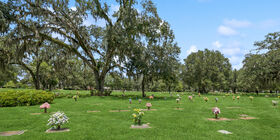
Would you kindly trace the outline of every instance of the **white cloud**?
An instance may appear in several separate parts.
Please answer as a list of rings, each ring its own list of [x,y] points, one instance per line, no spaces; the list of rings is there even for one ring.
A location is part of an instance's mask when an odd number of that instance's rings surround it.
[[[93,18],[90,14],[86,19],[85,18],[83,23],[85,26],[96,25],[103,27],[107,26],[106,25],[106,21],[103,19],[96,19],[98,20],[93,19]]]
[[[54,9],[52,7],[48,7],[46,8],[52,12],[54,12]]]
[[[262,28],[271,28],[275,27],[280,26],[280,20],[276,20],[271,19],[267,20],[260,22],[259,26]]]
[[[218,49],[222,47],[224,45],[222,44],[218,41],[216,41],[212,43],[212,47],[213,46]]]
[[[232,65],[233,64],[240,64],[242,62],[243,58],[238,56],[232,56],[230,57],[229,58],[229,59]]]
[[[240,54],[241,53],[241,49],[239,48],[225,48],[221,50],[223,54],[231,56],[234,55]]]
[[[225,25],[233,28],[243,28],[248,27],[252,25],[251,22],[245,20],[241,20],[231,19],[232,20],[225,19],[224,22]]]
[[[220,48],[221,53],[225,55],[225,57],[229,58],[230,63],[232,64],[232,68],[236,69],[240,69],[243,65],[242,62],[244,58],[244,55],[248,52],[247,50],[243,50],[242,48],[242,44],[238,41],[231,41],[226,44],[222,46],[224,46],[221,50]]]
[[[235,30],[230,27],[222,25],[218,27],[218,33],[225,36],[231,36],[239,34],[235,31]]]
[[[71,7],[70,9],[74,11],[78,10],[77,9],[76,7]]]
[[[241,49],[241,43],[237,41],[232,41],[234,42],[229,42],[226,46],[225,48],[221,49],[221,52],[226,55],[229,56],[238,55],[242,55],[244,54]]]
[[[233,70],[234,69],[237,69],[238,70],[242,68],[243,66],[242,62],[238,63],[240,64],[232,65]]]
[[[195,45],[191,45],[189,49],[188,51],[187,49],[187,55],[191,54],[191,53],[199,51],[197,50],[197,46]]]
[[[117,12],[118,11],[120,6],[118,5],[111,4],[113,5],[111,5],[111,9],[113,12]]]

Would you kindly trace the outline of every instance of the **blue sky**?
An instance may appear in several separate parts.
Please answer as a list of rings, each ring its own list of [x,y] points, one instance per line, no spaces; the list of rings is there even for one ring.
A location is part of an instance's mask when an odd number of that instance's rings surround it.
[[[180,60],[183,64],[185,59],[191,52],[195,52],[198,50],[203,50],[206,48],[212,50],[218,50],[223,53],[225,57],[229,58],[233,68],[240,69],[242,66],[242,62],[246,54],[255,49],[254,42],[264,40],[265,35],[272,32],[280,31],[280,0],[153,0],[158,10],[158,12],[161,18],[169,23],[175,34],[176,40],[181,48]],[[102,0],[107,2],[110,6],[112,11],[118,10],[118,6],[114,0]],[[105,21],[96,21],[90,18],[85,21],[85,24],[90,24],[95,23],[105,27]],[[70,6],[74,6],[73,0],[72,0]]]
[[[242,61],[245,55],[255,48],[253,42],[263,40],[266,34],[272,32],[280,31],[280,0],[154,0],[153,2],[156,4],[160,17],[169,22],[175,34],[176,40],[181,48],[181,52],[180,56],[181,62],[192,52],[193,52],[207,48],[211,50],[219,50],[228,58],[229,58],[233,68],[237,68],[238,69],[242,67]]]

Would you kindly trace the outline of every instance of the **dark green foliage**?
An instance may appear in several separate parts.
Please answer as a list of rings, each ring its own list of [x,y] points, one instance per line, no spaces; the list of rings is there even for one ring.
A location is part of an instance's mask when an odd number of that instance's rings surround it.
[[[0,107],[4,107],[19,106],[27,106],[40,104],[45,102],[52,103],[54,99],[54,95],[53,93],[39,90],[10,90],[6,91],[1,91],[0,94]]]
[[[257,52],[255,54],[253,53],[247,54],[244,60],[243,61],[243,68],[240,70],[238,78],[238,86],[240,90],[248,92],[256,92],[257,94],[260,92],[267,90],[271,93],[275,91],[279,91],[280,89],[280,85],[279,87],[280,81],[280,32],[276,32],[274,33],[270,33],[266,35],[264,40],[263,41],[259,41],[254,44],[257,48]]]
[[[77,91],[75,90],[69,90],[68,89],[68,93],[60,92],[55,92],[54,96],[55,94],[55,98],[73,98],[73,96],[78,95],[80,99],[81,98],[89,97],[92,96],[88,93],[78,94],[74,92],[69,92],[70,91]],[[67,90],[63,90],[66,91],[67,91]]]
[[[106,96],[110,96],[112,92],[112,90],[110,89],[105,89],[104,92],[105,97]]]
[[[194,88],[190,90],[195,90],[202,93],[206,93],[210,91],[220,90],[225,91],[229,91],[230,81],[231,64],[229,63],[229,59],[224,57],[219,51],[211,51],[207,49],[203,50],[205,51],[199,51],[195,53],[190,54],[185,60],[185,64],[186,68],[183,72],[184,80],[189,86]]]

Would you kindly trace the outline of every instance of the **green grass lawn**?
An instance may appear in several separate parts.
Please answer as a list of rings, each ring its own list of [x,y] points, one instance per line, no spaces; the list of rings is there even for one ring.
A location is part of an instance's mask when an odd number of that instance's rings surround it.
[[[189,95],[183,95],[181,104],[177,104],[175,100],[175,96],[170,97],[168,93],[148,93],[148,95],[155,94],[156,97],[161,97],[153,100],[143,99],[140,105],[136,99],[136,95],[140,98],[141,92],[127,92],[127,97],[117,97],[121,92],[113,92],[113,96],[107,97],[93,97],[81,98],[76,102],[70,98],[63,98],[55,99],[48,112],[62,111],[70,118],[69,123],[61,127],[70,128],[71,132],[53,133],[44,133],[50,127],[46,125],[51,113],[36,115],[30,115],[30,113],[38,113],[44,111],[39,109],[39,105],[35,106],[9,107],[4,107],[0,108],[0,132],[18,130],[27,130],[24,134],[20,135],[6,137],[0,136],[1,140],[16,139],[20,140],[27,139],[41,140],[68,139],[83,139],[87,140],[102,139],[118,139],[122,140],[127,139],[188,139],[192,140],[196,139],[213,139],[217,140],[240,139],[249,140],[264,139],[275,140],[280,138],[280,108],[272,106],[271,100],[279,100],[275,98],[255,97],[252,103],[247,96],[241,96],[240,100],[233,101],[231,96],[227,97],[217,96],[206,96],[210,99],[207,103],[200,97],[196,96],[193,103],[187,99]],[[152,128],[146,129],[131,129],[129,125],[133,124],[132,115],[134,108],[145,108],[146,102],[151,102],[153,105],[152,109],[157,109],[157,111],[146,111],[142,122],[149,123]],[[214,118],[211,109],[216,106],[221,109],[220,117],[235,119],[231,121],[210,121],[206,118]],[[258,119],[250,120],[239,120],[239,114],[247,114]],[[234,133],[230,135],[221,134],[217,132],[219,130],[226,130]],[[108,112],[111,110],[132,110],[129,112]],[[81,94],[89,94],[89,91],[80,91]],[[90,113],[86,111],[93,111],[98,110],[102,112]],[[128,97],[133,99],[132,104],[129,104]],[[183,110],[173,110],[177,107],[184,108]],[[215,97],[219,98],[218,104],[215,101]],[[226,107],[241,107],[239,108],[228,108]],[[58,91],[66,93],[70,91]],[[162,97],[167,96],[166,100]]]

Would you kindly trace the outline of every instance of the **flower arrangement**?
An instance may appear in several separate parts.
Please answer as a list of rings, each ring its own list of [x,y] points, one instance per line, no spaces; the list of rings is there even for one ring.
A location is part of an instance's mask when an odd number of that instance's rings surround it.
[[[138,125],[141,125],[142,122],[141,122],[143,115],[144,117],[144,112],[140,109],[134,109],[135,113],[132,114],[134,123]]]
[[[240,96],[237,96],[236,99],[239,100],[240,98]]]
[[[205,102],[208,102],[209,99],[206,97],[203,98]]]
[[[181,96],[178,94],[177,93],[177,97],[180,101],[181,100]]]
[[[40,109],[44,109],[44,113],[47,113],[47,109],[50,108],[50,104],[47,102],[46,102],[40,106]]]
[[[149,99],[152,99],[150,100],[154,99],[154,96],[149,96]]]
[[[235,96],[232,96],[232,99],[235,100]]]
[[[198,96],[201,97],[201,95],[202,94],[198,93]]]
[[[79,97],[80,96],[76,95],[72,97],[76,102],[77,100]]]
[[[179,103],[180,101],[179,97],[178,99],[177,97],[176,102]]]
[[[218,98],[215,98],[215,101],[218,102]]]
[[[252,102],[254,98],[253,96],[249,96],[249,98]]]
[[[53,127],[51,128],[54,128],[58,130],[60,129],[63,124],[68,123],[69,118],[62,112],[59,111],[57,112],[50,116],[50,117],[48,121],[50,123],[46,124]]]
[[[130,105],[132,103],[132,99],[130,97],[129,102]]]
[[[150,103],[146,103],[146,107],[147,107],[149,111],[152,106],[152,104]]]
[[[141,99],[138,100],[139,102],[140,105],[142,101]]]
[[[222,113],[221,112],[219,108],[218,107],[214,107],[212,110],[213,114],[214,114],[216,119],[218,119],[218,114]]]
[[[193,97],[192,96],[188,96],[188,98],[191,102],[193,99]]]
[[[274,105],[275,107],[278,103],[278,101],[272,100],[273,107]]]

